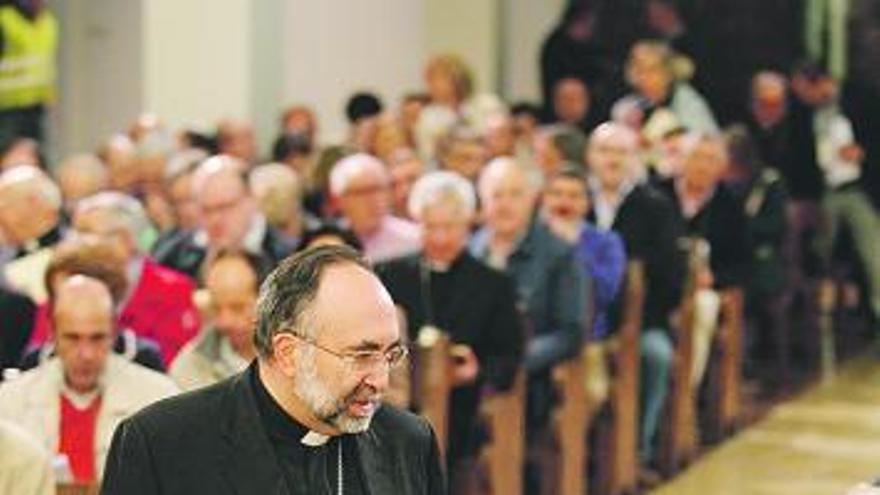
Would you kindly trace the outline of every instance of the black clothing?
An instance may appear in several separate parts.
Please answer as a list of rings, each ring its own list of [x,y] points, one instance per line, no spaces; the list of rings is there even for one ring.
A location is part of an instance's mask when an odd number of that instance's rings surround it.
[[[289,416],[271,396],[256,373],[251,373],[250,380],[262,424],[266,431],[285,477],[289,493],[297,495],[335,494],[338,480],[338,451],[341,441],[343,450],[343,483],[345,495],[359,495],[364,493],[362,475],[358,464],[356,443],[347,435],[330,440],[324,445],[316,447],[306,446],[299,441],[308,433],[309,429]]]
[[[157,262],[162,265],[188,275],[195,280],[199,280],[202,265],[207,255],[207,247],[194,243],[195,232],[189,231],[181,231],[178,235],[166,238],[161,244],[157,243],[153,249],[153,255]],[[260,259],[260,279],[273,270],[278,263],[292,253],[293,249],[274,228],[267,226],[265,235],[261,244],[261,251],[258,255]]]
[[[285,476],[269,435],[261,419],[253,384],[258,365],[253,364],[246,371],[216,385],[160,401],[122,422],[115,433],[108,457],[101,495],[290,495]],[[423,418],[383,405],[374,416],[369,430],[353,436],[366,493],[373,495],[444,495],[445,489],[440,459],[433,431]]]
[[[724,184],[719,184],[710,198],[692,218],[685,218],[681,209],[673,180],[669,180],[660,184],[659,188],[664,191],[675,205],[680,219],[684,222],[685,228],[683,235],[687,237],[698,237],[706,240],[710,247],[709,261],[717,289],[734,286],[743,286],[746,281],[749,266],[750,254],[745,215],[736,199]]]
[[[505,390],[510,387],[522,357],[525,336],[516,306],[516,295],[513,283],[506,275],[484,265],[465,251],[443,273],[426,268],[422,255],[412,255],[380,265],[377,271],[396,304],[405,310],[411,342],[417,339],[419,330],[426,325],[432,325],[448,333],[454,343],[466,344],[472,348],[480,363],[480,375],[475,384],[455,388],[452,393],[450,411],[449,458],[478,454],[479,444],[477,422],[480,388],[486,381],[496,389]]]
[[[29,297],[7,289],[0,287],[0,370],[10,367],[17,367],[24,349],[30,337],[36,312],[36,307]]]
[[[678,245],[678,241],[684,229],[681,219],[676,213],[673,205],[664,195],[648,185],[638,185],[624,198],[618,209],[611,229],[621,235],[627,252],[627,259],[640,260],[644,263],[646,284],[643,319],[643,327],[669,329],[669,316],[679,305],[682,297],[686,270],[685,259]]]

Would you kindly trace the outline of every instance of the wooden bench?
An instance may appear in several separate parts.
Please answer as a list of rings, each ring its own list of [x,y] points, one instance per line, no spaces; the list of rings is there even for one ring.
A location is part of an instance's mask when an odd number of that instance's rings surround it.
[[[519,370],[511,389],[505,392],[492,394],[484,399],[481,405],[481,412],[487,423],[490,433],[491,440],[483,449],[481,460],[486,467],[489,475],[490,493],[494,495],[521,495],[523,491],[523,475],[525,463],[526,415],[526,378],[524,370]]]
[[[56,485],[56,495],[98,495],[99,491],[99,485],[97,484],[64,483],[60,483]]]
[[[609,400],[597,419],[595,430],[598,453],[595,464],[594,478],[589,484],[595,493],[602,495],[622,495],[636,492],[638,484],[639,379],[641,358],[640,343],[645,293],[645,276],[643,264],[639,261],[630,261],[627,266],[622,320],[611,347],[608,360],[611,385]],[[586,455],[588,461],[589,451]]]
[[[678,320],[673,328],[674,336],[674,356],[670,389],[663,421],[660,428],[660,442],[658,454],[658,467],[665,476],[671,476],[691,462],[697,454],[699,440],[697,427],[696,396],[692,378],[694,358],[694,332],[696,296],[698,288],[697,279],[699,271],[708,265],[708,253],[707,246],[704,242],[691,242],[688,251],[688,271],[682,303],[679,309]]]
[[[722,304],[719,327],[713,343],[713,351],[709,365],[706,387],[706,406],[703,436],[707,441],[718,442],[733,432],[740,425],[741,409],[741,400],[744,317],[744,296],[741,289],[727,289],[722,294]]]

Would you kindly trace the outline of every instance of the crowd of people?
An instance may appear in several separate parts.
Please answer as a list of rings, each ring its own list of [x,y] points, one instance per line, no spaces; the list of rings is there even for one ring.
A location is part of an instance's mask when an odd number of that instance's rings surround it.
[[[584,344],[609,342],[619,326],[627,261],[642,261],[646,281],[641,342],[640,460],[650,481],[674,356],[674,333],[686,284],[695,284],[694,382],[699,384],[707,367],[724,291],[737,288],[746,294],[748,360],[767,355],[767,347],[789,345],[774,338],[787,323],[793,300],[835,275],[838,231],[851,232],[851,261],[863,272],[863,300],[875,326],[880,312],[880,219],[861,180],[865,154],[840,103],[840,82],[819,63],[797,64],[789,71],[763,70],[753,74],[733,126],[690,81],[694,68],[675,48],[688,49],[686,38],[636,41],[625,50],[619,81],[602,65],[562,74],[563,66],[545,66],[546,108],[526,103],[508,104],[493,94],[477,92],[468,66],[455,54],[435,56],[424,68],[425,91],[406,95],[393,107],[367,91],[353,95],[344,107],[350,131],[342,144],[324,143],[314,112],[305,104],[284,110],[270,154],[262,154],[251,123],[229,118],[218,123],[215,136],[167,128],[158,117],[146,114],[90,151],[47,165],[32,139],[13,140],[0,159],[0,370],[0,452],[52,452],[53,463],[29,462],[20,483],[100,482],[113,430],[123,419],[158,399],[218,382],[242,372],[256,356],[254,320],[261,282],[287,255],[315,246],[340,243],[360,250],[371,261],[402,313],[410,342],[433,330],[448,334],[455,345],[447,461],[451,493],[466,493],[479,481],[477,459],[486,437],[477,409],[487,393],[509,390],[520,369],[527,375],[527,445],[545,441],[557,399],[551,370],[577,354]],[[571,12],[568,35],[591,29],[589,12]],[[526,481],[531,494],[541,482],[536,459],[529,459]],[[418,397],[389,392],[394,404],[418,409]],[[708,261],[693,271],[688,258],[700,248]],[[558,32],[550,49],[565,50]]]

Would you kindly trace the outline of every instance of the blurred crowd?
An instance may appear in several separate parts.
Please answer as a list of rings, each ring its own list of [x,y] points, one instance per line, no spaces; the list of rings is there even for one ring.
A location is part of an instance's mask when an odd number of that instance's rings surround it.
[[[725,290],[738,289],[745,293],[747,325],[746,374],[763,360],[787,360],[791,325],[812,324],[805,315],[816,310],[815,294],[846,283],[841,298],[876,326],[880,312],[880,222],[869,185],[880,155],[865,112],[878,106],[878,64],[869,64],[880,43],[859,43],[858,33],[876,37],[877,27],[853,16],[849,68],[837,59],[834,16],[806,12],[811,2],[656,0],[644,2],[572,2],[540,56],[543,102],[508,102],[477,88],[468,65],[456,54],[437,55],[424,66],[424,87],[390,104],[371,92],[358,92],[344,104],[349,133],[342,143],[327,143],[308,103],[284,109],[271,150],[260,150],[250,121],[224,118],[211,134],[167,127],[159,116],[145,114],[92,149],[46,164],[38,141],[25,137],[11,139],[0,155],[0,349],[0,428],[10,422],[28,434],[0,432],[0,442],[34,443],[55,454],[53,473],[64,481],[99,481],[113,429],[122,419],[159,398],[217,382],[242,371],[254,357],[253,323],[260,282],[288,254],[317,245],[340,242],[362,250],[374,264],[402,313],[412,342],[432,329],[447,333],[456,344],[448,458],[452,493],[465,493],[474,484],[476,459],[485,439],[476,411],[486,390],[507,391],[521,368],[528,378],[528,445],[543,442],[555,400],[550,370],[577,354],[582,344],[612,341],[620,320],[627,261],[641,261],[645,275],[639,453],[650,484],[660,418],[669,390],[675,327],[686,285],[697,291],[694,383],[702,382]],[[807,27],[822,32],[812,47],[799,43]],[[392,399],[401,406],[419,408],[406,392]],[[877,2],[852,2],[853,11],[878,9]],[[537,487],[538,469],[529,469],[526,481]],[[774,386],[785,386],[784,374],[772,376]],[[693,253],[701,253],[705,262],[693,268]]]

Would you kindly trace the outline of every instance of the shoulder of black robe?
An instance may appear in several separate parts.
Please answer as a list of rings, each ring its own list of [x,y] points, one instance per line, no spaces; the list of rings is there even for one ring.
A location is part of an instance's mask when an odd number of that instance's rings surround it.
[[[261,423],[248,377],[256,368],[252,365],[248,370],[218,384],[157,402],[124,421],[116,430],[107,460],[101,495],[223,495],[227,494],[286,495],[284,478],[271,445]],[[356,436],[365,479],[371,494],[440,495],[444,493],[444,480],[433,432],[427,422],[419,417],[384,406],[377,412],[370,430]]]

